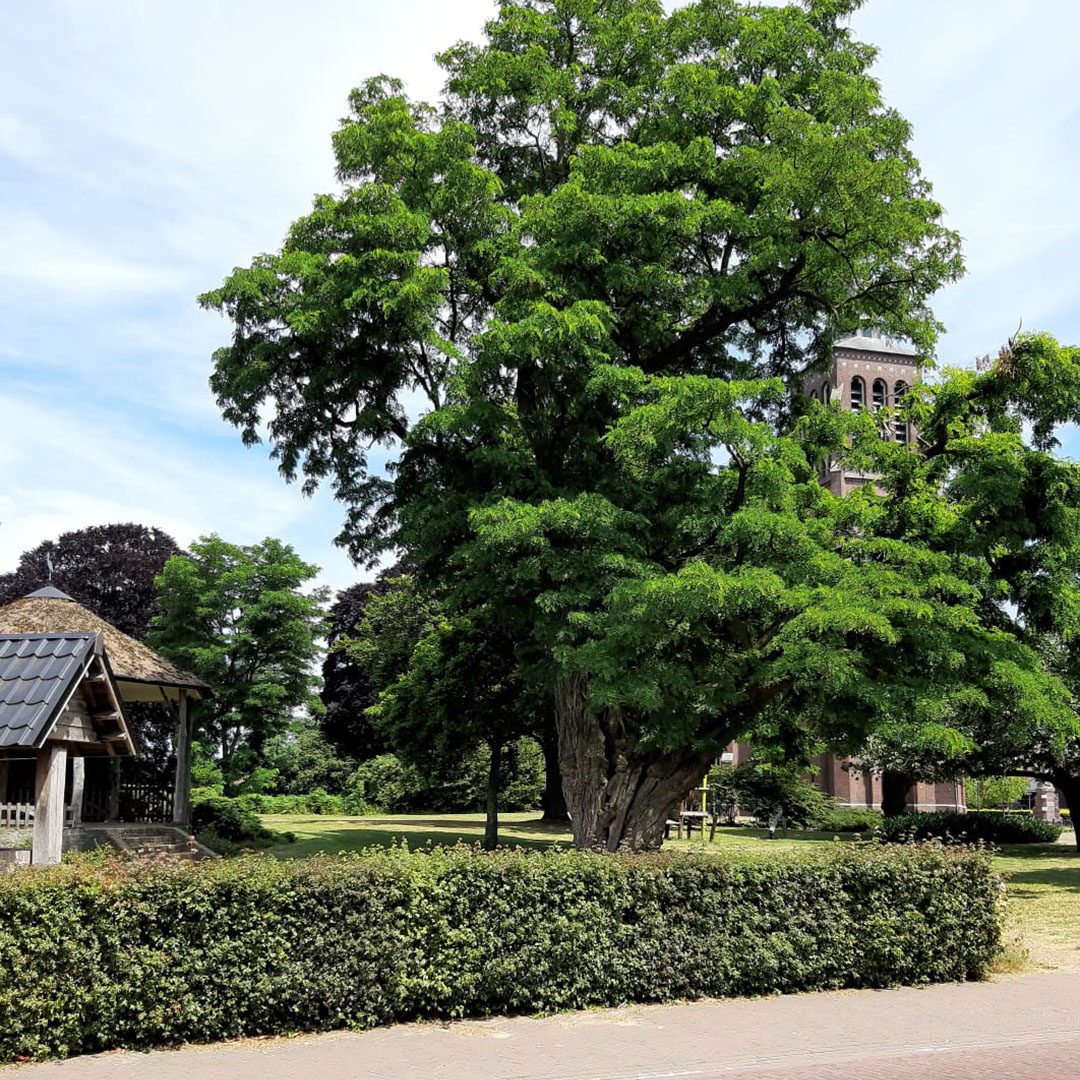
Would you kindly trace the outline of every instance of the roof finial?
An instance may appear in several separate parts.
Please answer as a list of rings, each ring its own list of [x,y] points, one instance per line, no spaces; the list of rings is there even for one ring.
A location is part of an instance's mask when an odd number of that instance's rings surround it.
[[[53,580],[54,569],[50,553],[46,553],[45,557],[48,573],[48,583],[51,584]]]

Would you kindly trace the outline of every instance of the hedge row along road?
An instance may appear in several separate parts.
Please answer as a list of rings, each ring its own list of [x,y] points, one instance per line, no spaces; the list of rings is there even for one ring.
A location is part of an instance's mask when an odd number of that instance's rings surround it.
[[[502,852],[486,855],[462,847],[410,854],[399,848],[350,857],[282,862],[263,857],[172,867],[72,864],[42,872],[11,875],[0,883],[0,1059],[61,1056],[116,1047],[141,1047],[251,1035],[365,1027],[411,1019],[532,1013],[635,1002],[939,982],[983,976],[1000,949],[1003,888],[985,853],[965,849],[837,845],[800,856],[664,854],[611,858],[580,852]]]

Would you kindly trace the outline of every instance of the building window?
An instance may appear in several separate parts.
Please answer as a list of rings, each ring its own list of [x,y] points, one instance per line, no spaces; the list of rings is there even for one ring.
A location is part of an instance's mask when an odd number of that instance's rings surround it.
[[[909,424],[898,416],[894,421],[895,438],[900,445],[907,445],[909,441]],[[895,407],[899,410],[902,405],[903,399],[909,389],[907,384],[901,380],[895,384],[894,393],[894,399]]]
[[[865,407],[865,403],[866,397],[864,380],[858,376],[852,378],[850,389],[851,405],[852,409],[860,409]]]
[[[887,403],[887,386],[884,380],[878,379],[874,381],[872,389],[872,404],[875,411],[885,407]]]

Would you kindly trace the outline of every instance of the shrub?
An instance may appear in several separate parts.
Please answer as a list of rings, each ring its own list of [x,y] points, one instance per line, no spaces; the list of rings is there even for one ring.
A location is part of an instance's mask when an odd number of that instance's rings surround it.
[[[719,813],[725,817],[725,808],[736,807],[741,812],[752,816],[763,825],[767,825],[775,812],[780,809],[785,826],[817,828],[823,825],[833,806],[832,801],[795,769],[754,765],[745,763],[737,766],[718,765],[710,771],[708,782]]]
[[[819,830],[840,833],[853,833],[868,832],[880,826],[883,820],[881,812],[871,809],[849,808],[832,805],[827,808],[823,818],[814,827]]]
[[[0,1060],[285,1032],[366,1026],[410,1019],[517,1013],[686,998],[921,983],[981,976],[999,949],[1002,887],[986,853],[957,847],[858,845],[796,855],[695,855],[603,856],[590,853],[501,851],[488,855],[462,847],[415,853],[394,849],[340,858],[280,862],[264,857],[161,867],[101,862],[12,874],[0,879]]]
[[[985,811],[964,813],[958,812],[909,813],[881,819],[877,835],[888,841],[913,839],[950,838],[958,841],[1003,844],[1054,842],[1061,836],[1062,826],[1021,814]]]
[[[346,784],[347,793],[361,792],[366,803],[385,812],[405,812],[416,809],[426,789],[426,783],[420,771],[392,754],[383,754],[362,762]]]
[[[269,846],[278,843],[286,842],[288,838],[263,826],[256,814],[240,805],[240,800],[220,797],[202,801],[192,809],[192,827],[199,842],[221,854],[233,854],[239,851]]]

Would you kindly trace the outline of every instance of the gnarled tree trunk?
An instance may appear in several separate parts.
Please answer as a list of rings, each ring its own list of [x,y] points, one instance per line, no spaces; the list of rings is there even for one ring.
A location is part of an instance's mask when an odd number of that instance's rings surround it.
[[[663,840],[665,823],[681,799],[702,780],[713,758],[713,753],[689,749],[637,752],[637,737],[626,729],[619,708],[589,709],[587,678],[579,674],[558,679],[555,694],[560,766],[576,846],[613,852],[625,847],[633,851],[658,850]]]

